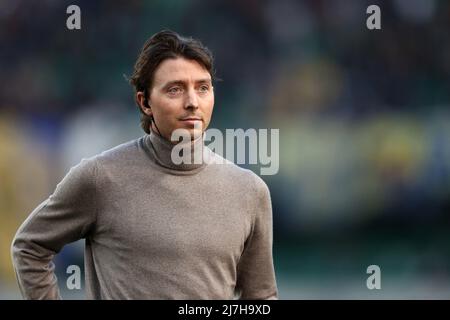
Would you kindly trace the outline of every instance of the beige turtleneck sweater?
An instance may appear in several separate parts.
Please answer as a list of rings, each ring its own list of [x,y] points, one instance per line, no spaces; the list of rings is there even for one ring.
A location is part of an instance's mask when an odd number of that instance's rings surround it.
[[[194,151],[203,153],[202,163],[175,165],[171,160],[172,143],[152,132],[136,140],[123,144],[89,159],[84,159],[69,171],[51,196],[36,208],[18,230],[12,245],[13,262],[22,296],[28,299],[59,299],[60,295],[54,271],[53,257],[68,243],[85,238],[85,280],[87,299],[233,299],[237,293],[241,299],[277,299],[277,292],[272,255],[272,213],[269,189],[257,175],[230,162],[220,164],[224,159],[203,145],[202,137],[194,141]]]

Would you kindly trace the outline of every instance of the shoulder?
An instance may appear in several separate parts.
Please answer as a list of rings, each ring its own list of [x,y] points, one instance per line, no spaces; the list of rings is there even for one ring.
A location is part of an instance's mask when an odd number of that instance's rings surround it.
[[[142,148],[143,137],[139,138],[125,142],[112,148],[106,150],[100,153],[89,158],[85,158],[80,162],[95,167],[97,171],[123,170],[127,168],[132,168],[137,161],[141,161],[145,154]]]
[[[143,137],[123,143],[93,156],[82,158],[79,163],[71,168],[69,172],[75,171],[81,173],[85,176],[91,176],[91,180],[96,176],[98,171],[104,169],[111,169],[115,167],[122,168],[138,157],[140,153],[140,142]]]
[[[140,151],[142,144],[143,137],[129,141],[126,142],[104,151],[97,155],[91,158],[95,161],[100,164],[111,162],[115,162],[123,160],[126,161],[126,160],[134,158]]]
[[[232,183],[242,186],[246,193],[249,194],[249,193],[259,198],[268,196],[270,193],[269,189],[266,183],[262,178],[252,171],[248,169],[243,168],[215,153],[211,151],[212,156],[211,159],[210,166],[213,166],[219,173],[222,176]]]

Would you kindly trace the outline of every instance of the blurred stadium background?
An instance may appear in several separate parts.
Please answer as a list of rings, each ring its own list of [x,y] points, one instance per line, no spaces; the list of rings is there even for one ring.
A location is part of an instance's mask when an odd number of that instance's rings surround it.
[[[297,0],[131,1],[44,1],[1,0],[0,8],[0,299],[20,298],[10,259],[10,244],[15,231],[31,210],[51,194],[66,172],[83,158],[144,134],[139,127],[139,114],[132,97],[132,90],[122,75],[129,75],[141,46],[150,35],[166,27],[200,39],[215,53],[218,76],[223,80],[215,85],[216,101],[211,128],[280,128],[280,172],[274,176],[262,176],[271,189],[274,213],[274,258],[281,299],[363,299],[450,298],[450,41],[450,2],[434,0],[363,1],[359,0]],[[64,298],[83,298],[83,290],[65,291],[66,269],[71,264],[83,265],[82,241],[66,246],[55,260]],[[366,7],[377,3],[381,9],[382,31],[369,31],[366,27]],[[66,29],[66,9],[72,3],[81,7],[82,28],[79,32]],[[382,267],[381,290],[368,290],[366,269],[371,263]]]

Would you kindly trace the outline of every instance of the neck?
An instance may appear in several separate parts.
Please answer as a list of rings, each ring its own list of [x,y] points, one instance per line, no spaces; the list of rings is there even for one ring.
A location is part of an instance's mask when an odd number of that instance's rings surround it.
[[[151,128],[150,133],[145,138],[145,142],[152,156],[157,164],[168,169],[180,171],[190,171],[204,167],[208,163],[209,155],[209,149],[204,146],[204,134],[193,140],[179,142],[174,144],[173,142],[160,135]]]

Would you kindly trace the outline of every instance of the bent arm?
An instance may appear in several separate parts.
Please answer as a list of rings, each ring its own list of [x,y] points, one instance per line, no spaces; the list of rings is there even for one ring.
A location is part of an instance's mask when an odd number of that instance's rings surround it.
[[[61,250],[64,245],[86,237],[94,225],[96,217],[95,160],[84,160],[79,164],[72,168],[69,172],[57,186],[53,194],[33,211],[19,228],[12,243],[11,250],[13,264],[20,290],[24,299],[61,299],[54,271],[55,267],[52,261],[53,257]]]

